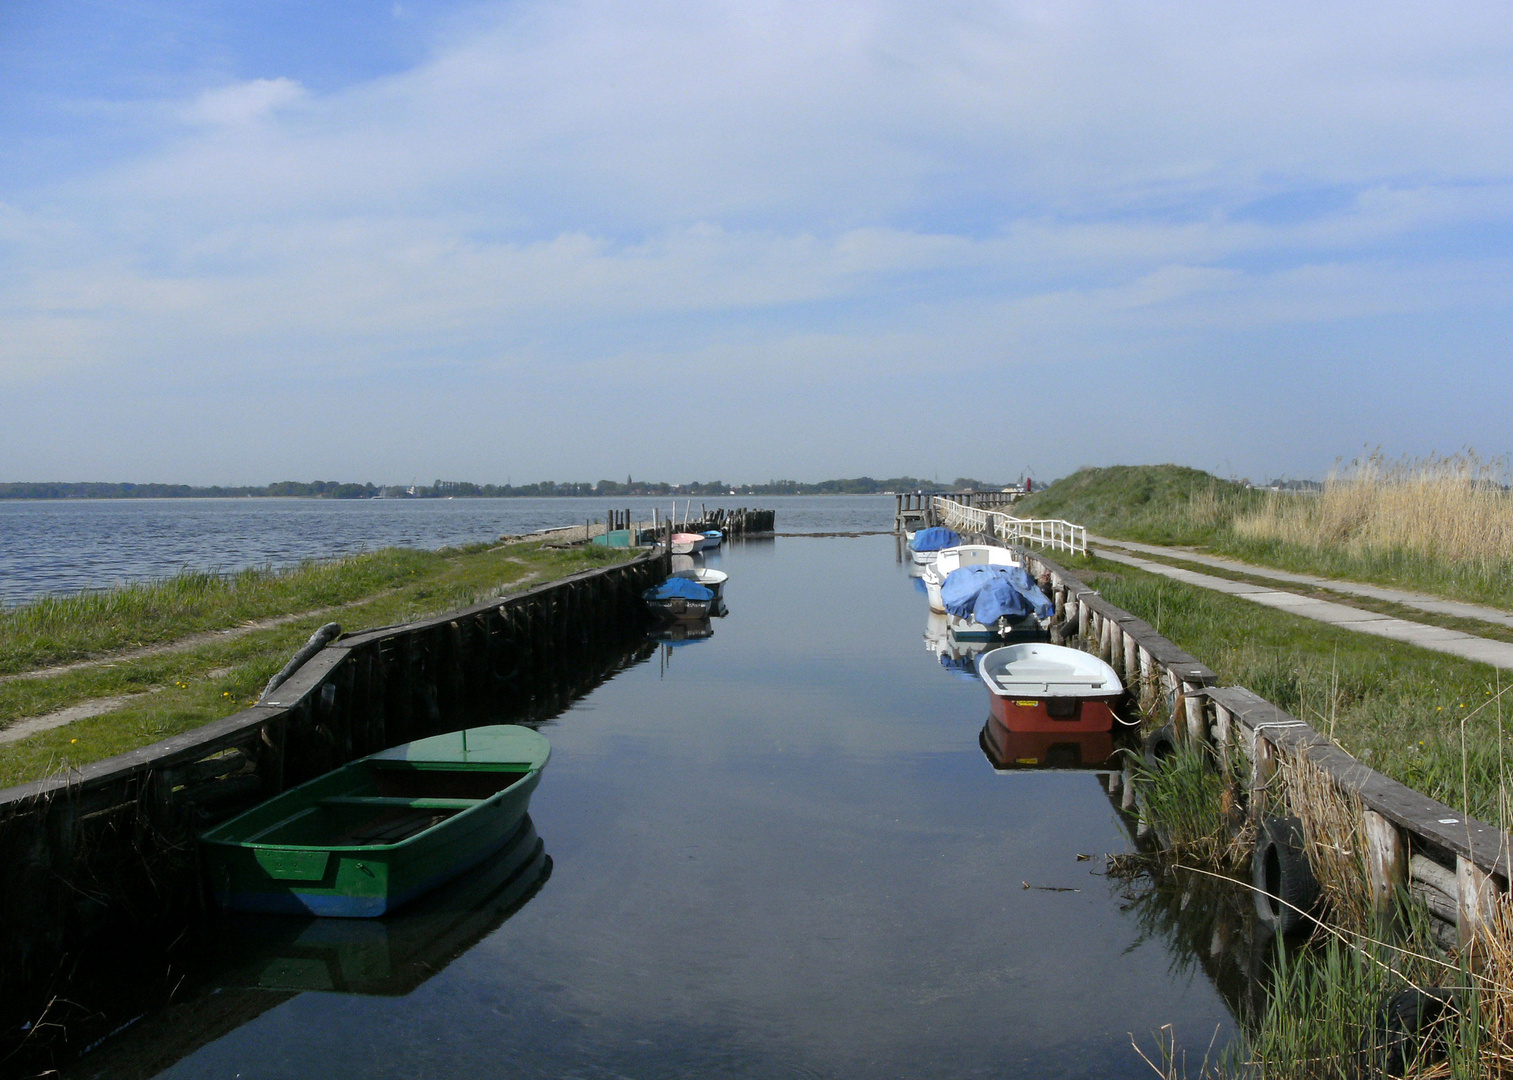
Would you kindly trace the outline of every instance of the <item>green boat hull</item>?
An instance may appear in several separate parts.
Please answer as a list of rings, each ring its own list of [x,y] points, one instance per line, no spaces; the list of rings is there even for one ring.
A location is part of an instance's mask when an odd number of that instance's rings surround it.
[[[200,839],[211,890],[221,908],[232,911],[346,917],[379,917],[466,871],[499,850],[521,825],[550,751],[546,739],[529,729],[499,726],[433,737],[372,755],[287,792],[205,833]]]

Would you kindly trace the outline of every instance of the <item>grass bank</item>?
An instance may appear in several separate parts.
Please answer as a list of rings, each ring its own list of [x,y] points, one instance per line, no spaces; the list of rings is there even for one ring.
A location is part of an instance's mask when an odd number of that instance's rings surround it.
[[[1114,563],[1091,558],[1068,560],[1067,567],[1113,603],[1150,622],[1158,631],[1213,668],[1226,683],[1247,687],[1337,740],[1346,750],[1378,770],[1470,814],[1492,822],[1502,821],[1501,791],[1513,747],[1513,701],[1505,703],[1501,694],[1507,685],[1494,668],[1316,622]]]
[[[518,588],[630,558],[632,553],[597,546],[556,551],[537,544],[481,545],[432,551],[390,549],[281,571],[250,571],[222,578],[196,573],[100,593],[47,599],[5,611],[0,620],[0,664],[12,676],[62,663],[95,661],[60,673],[0,681],[0,731],[20,720],[103,698],[143,694],[106,714],[80,720],[0,746],[0,787],[21,783],[117,754],[219,719],[251,704],[266,681],[320,624],[336,620],[349,632],[398,623],[461,607]],[[146,655],[122,656],[120,651],[146,645],[162,647]],[[276,624],[244,629],[249,621],[277,619]]]
[[[1016,515],[1069,519],[1107,536],[1151,543],[1192,546],[1266,566],[1388,585],[1513,609],[1513,497],[1494,483],[1502,468],[1468,453],[1452,457],[1392,462],[1372,456],[1332,475],[1316,494],[1260,491],[1195,470],[1172,465],[1083,469],[1018,504]]]

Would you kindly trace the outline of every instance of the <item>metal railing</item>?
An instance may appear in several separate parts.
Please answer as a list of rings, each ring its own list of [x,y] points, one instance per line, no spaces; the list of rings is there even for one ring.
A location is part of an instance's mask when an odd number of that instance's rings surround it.
[[[956,531],[989,534],[1007,543],[1024,543],[1082,554],[1087,554],[1087,535],[1085,527],[1061,519],[1023,519],[999,512],[968,506],[948,497],[934,496],[933,505],[937,520]]]

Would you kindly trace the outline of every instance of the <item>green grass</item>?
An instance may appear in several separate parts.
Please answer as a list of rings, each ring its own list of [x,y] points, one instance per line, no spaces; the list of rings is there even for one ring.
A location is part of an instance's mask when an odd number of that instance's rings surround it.
[[[1181,552],[1158,555],[1141,552],[1139,558],[1228,580],[1251,584],[1325,600],[1405,620],[1451,629],[1494,640],[1513,642],[1513,628],[1473,618],[1459,617],[1325,587],[1280,581],[1255,574],[1210,566],[1184,559]]]
[[[434,572],[442,553],[399,548],[392,548],[324,562],[307,562],[288,570],[248,569],[228,576],[197,572],[95,592],[45,597],[25,605],[0,610],[0,675],[85,659],[113,651],[168,642],[192,634],[303,611],[343,604],[403,585]]]
[[[1016,516],[1068,520],[1108,536],[1157,544],[1208,545],[1227,532],[1234,515],[1258,506],[1263,494],[1195,469],[1174,465],[1085,468],[1018,502],[1012,512]]]
[[[1349,551],[1336,548],[1311,548],[1276,540],[1245,537],[1222,531],[1208,545],[1212,553],[1279,569],[1376,584],[1513,610],[1513,561],[1497,565],[1453,562],[1399,549]]]
[[[231,714],[252,703],[264,684],[321,623],[336,620],[349,632],[398,623],[475,603],[528,579],[532,584],[629,558],[635,553],[598,547],[555,550],[528,543],[504,548],[488,545],[433,551],[388,550],[326,564],[307,564],[284,574],[236,575],[227,590],[211,589],[199,595],[221,599],[199,605],[185,600],[175,623],[171,603],[145,604],[155,643],[166,644],[188,634],[236,627],[257,611],[263,615],[309,612],[294,621],[151,656],[108,661],[49,676],[0,682],[0,725],[94,699],[147,691],[151,694],[104,715],[79,721],[0,746],[0,787],[17,784],[124,752]],[[108,594],[86,597],[74,608],[65,601],[47,602],[45,616],[32,616],[46,645],[15,636],[15,651],[47,657],[41,663],[57,662],[50,643],[91,641],[130,646],[148,637],[123,620],[112,631],[96,633],[75,621],[89,622],[98,611],[129,611],[146,597],[193,598],[199,586],[179,588],[177,579],[129,589],[133,597],[113,606]],[[273,595],[286,597],[283,610],[266,607]],[[99,646],[83,655],[109,657],[108,650]],[[344,604],[337,613],[321,610],[336,602]]]
[[[1507,758],[1513,756],[1513,696],[1504,704],[1499,694],[1511,684],[1491,667],[1309,620],[1120,565],[1094,559],[1074,559],[1066,564],[1111,602],[1151,622],[1156,629],[1215,670],[1225,684],[1244,686],[1337,739],[1346,750],[1380,771],[1465,812],[1495,823],[1500,821],[1499,800]]]

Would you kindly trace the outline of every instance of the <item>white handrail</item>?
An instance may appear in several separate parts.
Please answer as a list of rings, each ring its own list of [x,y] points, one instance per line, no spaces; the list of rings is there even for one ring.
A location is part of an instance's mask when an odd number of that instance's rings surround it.
[[[1031,543],[1057,550],[1087,554],[1086,527],[1059,519],[1024,519],[994,511],[968,506],[948,497],[933,496],[932,503],[938,519],[951,528],[961,531],[989,534],[1007,542]]]

